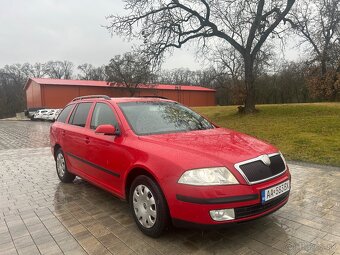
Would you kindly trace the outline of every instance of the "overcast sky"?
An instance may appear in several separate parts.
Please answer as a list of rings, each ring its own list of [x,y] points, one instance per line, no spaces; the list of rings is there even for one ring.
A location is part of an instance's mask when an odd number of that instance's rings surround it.
[[[115,55],[124,53],[131,49],[131,44],[116,36],[111,37],[107,30],[101,26],[108,24],[105,18],[108,14],[123,13],[123,4],[121,0],[0,0],[0,67],[9,64],[29,62],[31,63],[40,62],[45,62],[49,60],[68,60],[73,62],[77,65],[84,63],[90,63],[96,66],[107,64],[110,59]],[[164,65],[165,68],[171,68],[186,67],[192,69],[198,69],[201,67],[194,58],[194,52],[186,49],[176,51],[173,57],[169,58]],[[296,58],[296,52],[290,50],[288,54],[288,59]]]

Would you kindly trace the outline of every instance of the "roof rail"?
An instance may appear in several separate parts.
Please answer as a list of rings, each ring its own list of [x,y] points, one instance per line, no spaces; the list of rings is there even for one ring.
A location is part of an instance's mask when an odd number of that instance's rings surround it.
[[[138,97],[145,98],[155,98],[164,99],[168,99],[168,98],[160,96],[140,96]]]
[[[72,102],[74,101],[86,99],[97,98],[102,98],[108,100],[112,99],[108,96],[106,95],[89,95],[87,96],[83,96],[77,97],[72,100]]]

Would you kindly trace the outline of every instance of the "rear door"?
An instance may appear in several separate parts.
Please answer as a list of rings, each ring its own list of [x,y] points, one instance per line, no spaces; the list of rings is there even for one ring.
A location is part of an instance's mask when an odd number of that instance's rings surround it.
[[[53,145],[54,147],[57,142],[61,146],[65,153],[64,142],[65,128],[67,128],[67,121],[75,105],[73,104],[69,104],[71,105],[67,105],[63,110],[62,109],[58,117],[53,125],[51,125],[50,140],[52,147]]]
[[[64,135],[63,139],[64,143],[63,148],[69,163],[69,165],[75,173],[87,173],[89,167],[85,160],[87,156],[89,143],[89,138],[87,135],[88,129],[87,125],[87,121],[91,107],[93,103],[91,102],[84,102],[78,104],[73,111],[69,119],[68,124],[70,125],[65,125],[64,131]]]

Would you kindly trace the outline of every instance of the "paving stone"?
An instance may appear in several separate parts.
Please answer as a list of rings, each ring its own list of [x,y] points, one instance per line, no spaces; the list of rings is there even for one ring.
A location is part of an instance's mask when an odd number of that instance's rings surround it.
[[[13,240],[14,244],[17,249],[25,248],[25,247],[34,245],[33,239],[28,235],[29,236],[24,236]]]
[[[8,242],[6,243],[0,244],[0,254],[17,254],[17,252],[15,246],[13,242]]]
[[[34,255],[41,254],[38,249],[35,245],[30,246],[26,247],[25,247],[21,249],[17,249],[18,254],[21,255]]]
[[[49,146],[49,128],[51,124],[47,122],[42,122],[10,121],[6,121],[0,120],[0,150],[4,150],[22,148],[38,148],[42,147]]]

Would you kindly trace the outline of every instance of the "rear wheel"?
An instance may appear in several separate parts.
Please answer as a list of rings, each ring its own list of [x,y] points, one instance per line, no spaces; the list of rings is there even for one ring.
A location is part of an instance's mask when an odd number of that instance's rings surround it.
[[[130,189],[129,198],[129,202],[132,213],[136,223],[139,229],[145,234],[152,237],[159,237],[167,226],[169,221],[168,208],[164,197],[161,190],[155,182],[150,178],[146,176],[142,175],[136,178],[133,182]]]
[[[76,176],[69,172],[66,165],[66,161],[64,155],[64,154],[61,148],[59,148],[56,153],[56,166],[57,174],[60,180],[65,183],[72,183]]]

